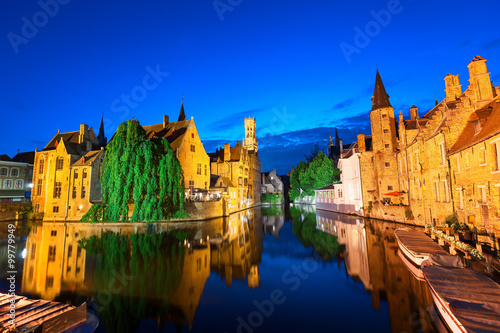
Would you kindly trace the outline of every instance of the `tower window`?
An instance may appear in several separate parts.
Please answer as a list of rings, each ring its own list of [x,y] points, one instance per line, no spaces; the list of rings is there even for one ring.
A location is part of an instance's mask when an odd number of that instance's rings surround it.
[[[195,152],[195,145],[191,145],[191,151],[194,152]]]
[[[391,147],[390,146],[389,144],[385,144],[385,148],[387,149]]]
[[[60,170],[63,169],[64,161],[63,157],[59,157],[57,160],[56,165],[56,170]]]
[[[389,130],[387,129],[383,129],[383,133],[385,134],[389,133]]]
[[[390,167],[390,162],[385,162],[385,167]]]
[[[387,118],[387,114],[383,113],[385,114],[382,114],[382,118],[385,119]]]

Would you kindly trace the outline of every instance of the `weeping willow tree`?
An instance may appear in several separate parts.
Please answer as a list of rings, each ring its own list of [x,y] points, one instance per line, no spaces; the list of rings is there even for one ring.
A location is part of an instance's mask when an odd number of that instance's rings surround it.
[[[175,231],[170,233],[121,235],[109,232],[101,235],[83,239],[79,242],[81,247],[86,250],[87,255],[95,256],[96,262],[93,279],[93,286],[92,307],[108,332],[136,332],[143,318],[156,318],[165,314],[172,308],[171,300],[178,288],[182,277],[185,249],[182,244],[188,233]]]
[[[167,139],[155,138],[149,139],[137,120],[131,120],[120,125],[112,141],[108,144],[102,167],[101,184],[103,208],[94,205],[83,217],[81,221],[107,221],[112,222],[127,221],[129,216],[129,208],[132,203],[134,208],[130,221],[155,221],[168,219],[174,217],[186,217],[187,213],[184,209],[184,180],[182,170],[179,162]]]

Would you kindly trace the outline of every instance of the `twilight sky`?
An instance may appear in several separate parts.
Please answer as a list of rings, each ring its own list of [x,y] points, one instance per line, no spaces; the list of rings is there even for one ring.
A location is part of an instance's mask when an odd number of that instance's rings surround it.
[[[369,114],[377,64],[396,113],[401,109],[406,116],[411,105],[419,105],[421,116],[433,106],[435,90],[440,101],[444,96],[444,78],[448,73],[459,74],[463,91],[468,84],[467,64],[478,54],[485,57],[495,85],[500,81],[500,35],[497,22],[500,5],[497,1],[455,1],[405,0],[397,1],[267,0],[144,0],[97,1],[57,0],[23,1],[6,0],[0,18],[1,88],[0,153],[13,157],[18,151],[41,149],[57,132],[78,130],[80,123],[86,123],[97,131],[103,113],[108,139],[122,121],[135,117],[144,125],[161,123],[163,113],[177,119],[183,93],[186,115],[194,118],[207,153],[227,141],[233,144],[243,136],[243,118],[249,116],[257,117],[257,130],[263,172],[275,167],[284,174],[318,143],[325,148],[329,136],[336,126],[344,143],[351,142],[358,133],[369,134]]]

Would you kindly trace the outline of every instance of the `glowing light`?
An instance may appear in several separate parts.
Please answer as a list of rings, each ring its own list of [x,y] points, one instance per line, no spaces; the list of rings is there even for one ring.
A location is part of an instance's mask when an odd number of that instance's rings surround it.
[[[27,185],[29,188],[33,188],[33,184],[31,183]]]
[[[27,254],[27,250],[28,249],[24,248],[21,254],[21,256],[24,260],[25,259]]]

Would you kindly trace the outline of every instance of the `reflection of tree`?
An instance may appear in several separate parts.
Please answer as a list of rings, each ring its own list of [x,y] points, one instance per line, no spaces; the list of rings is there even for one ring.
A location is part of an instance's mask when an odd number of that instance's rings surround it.
[[[283,211],[281,206],[261,206],[261,211],[263,216],[281,216],[283,215]]]
[[[93,236],[82,240],[81,244],[90,255],[97,255],[94,277],[94,288],[95,292],[93,305],[99,319],[104,325],[107,332],[131,332],[136,331],[141,319],[145,317],[157,317],[167,311],[170,306],[170,300],[177,289],[181,278],[184,254],[184,248],[181,244],[186,235],[180,232],[157,234],[138,234],[125,236],[112,233],[105,233],[100,237]],[[152,301],[155,306],[149,306]]]
[[[313,246],[315,251],[325,260],[331,260],[339,251],[339,245],[337,239],[337,237],[324,232],[316,228],[316,213],[311,213],[303,212],[299,209],[293,206],[290,209],[290,214],[292,218],[293,225],[292,226],[294,235],[298,238],[305,247]]]

